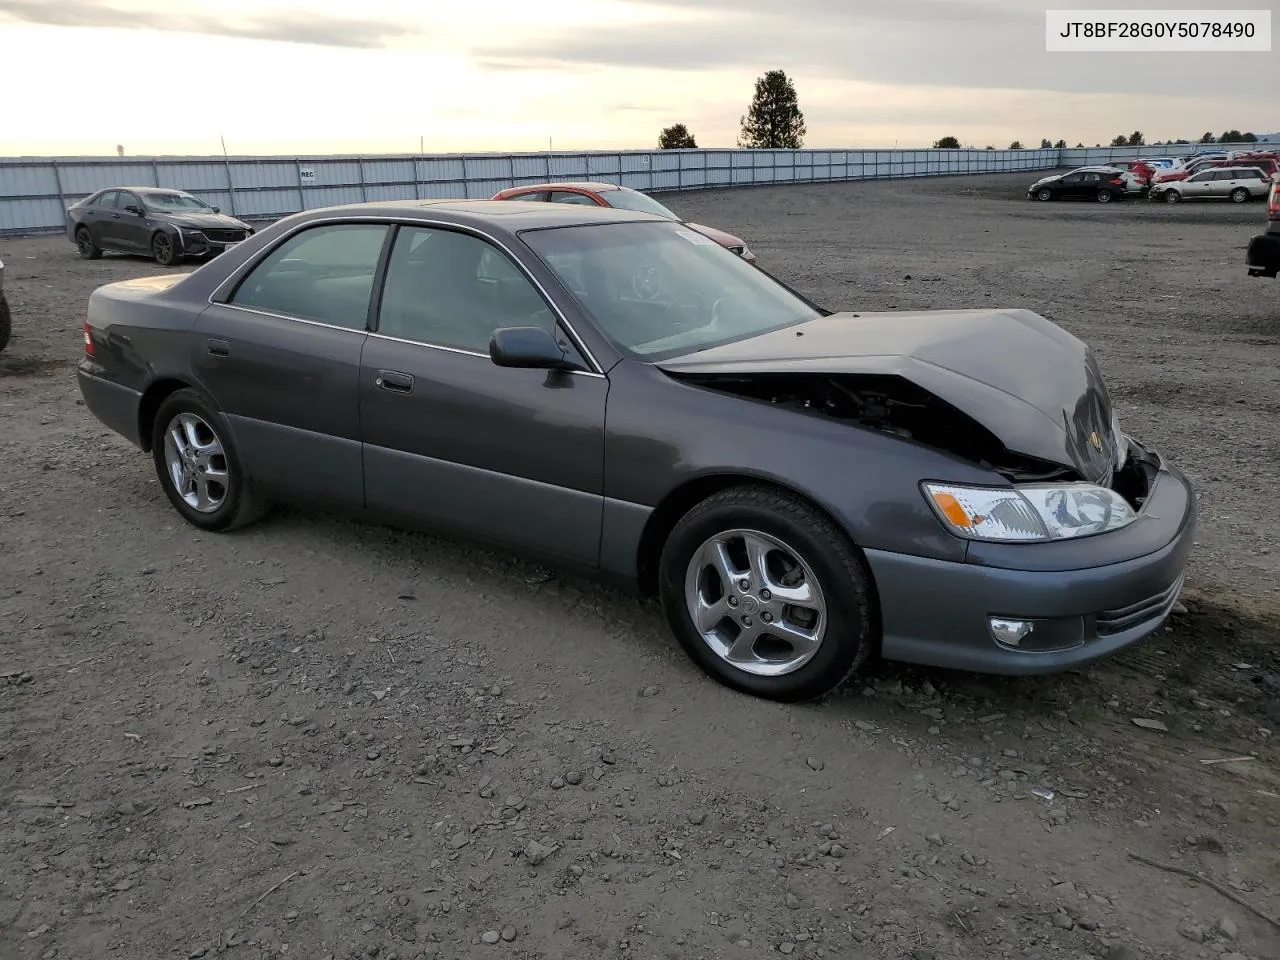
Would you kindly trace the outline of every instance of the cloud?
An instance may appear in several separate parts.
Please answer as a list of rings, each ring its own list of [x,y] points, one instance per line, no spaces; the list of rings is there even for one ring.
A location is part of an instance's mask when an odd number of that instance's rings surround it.
[[[389,21],[334,18],[308,12],[294,11],[231,19],[212,12],[183,13],[123,7],[87,0],[0,0],[0,16],[39,25],[86,28],[147,29],[168,32],[180,32],[313,45],[364,49],[379,48],[408,32],[402,24]]]
[[[599,66],[680,71],[712,70],[759,73],[780,66],[793,76],[803,100],[805,83],[837,79],[892,85],[1041,91],[1063,93],[1116,93],[1167,96],[1205,95],[1229,97],[1256,87],[1258,72],[1270,55],[1154,53],[1150,54],[1046,53],[1044,9],[1010,0],[786,0],[646,0],[652,6],[702,17],[696,22],[574,27],[540,35],[524,35],[512,46],[486,45],[472,52],[481,66],[507,70],[548,70]],[[1057,0],[1054,6],[1072,7],[1081,0]]]

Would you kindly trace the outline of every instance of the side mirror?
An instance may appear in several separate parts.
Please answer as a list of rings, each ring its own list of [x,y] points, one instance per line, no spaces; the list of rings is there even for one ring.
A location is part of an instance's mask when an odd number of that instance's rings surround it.
[[[140,217],[144,216],[144,211],[140,206],[134,205],[127,205],[125,208],[126,212]]]
[[[494,331],[489,344],[489,352],[492,362],[500,367],[546,369],[570,369],[565,353],[550,333],[541,327],[526,326],[501,328]]]
[[[216,206],[211,207],[213,214],[218,214],[221,212],[220,207]]]

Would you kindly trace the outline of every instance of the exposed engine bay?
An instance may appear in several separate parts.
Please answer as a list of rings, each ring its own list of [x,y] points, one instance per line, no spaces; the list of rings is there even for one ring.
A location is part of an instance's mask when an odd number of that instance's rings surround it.
[[[809,413],[852,422],[958,456],[1017,482],[1079,481],[1083,479],[1073,468],[1009,451],[993,433],[964,412],[904,378],[892,375],[791,373],[770,374],[676,373],[668,371],[668,375],[690,384]],[[1113,475],[1114,489],[1137,507],[1144,499],[1148,485],[1142,463],[1147,453],[1135,444]]]

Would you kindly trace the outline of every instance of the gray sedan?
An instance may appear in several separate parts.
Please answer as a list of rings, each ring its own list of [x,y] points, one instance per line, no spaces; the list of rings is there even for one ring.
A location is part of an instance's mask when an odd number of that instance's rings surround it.
[[[820,697],[851,676],[869,655],[1012,675],[1060,670],[1110,655],[1158,629],[1177,599],[1194,533],[1195,501],[1183,474],[1119,428],[1098,365],[1084,343],[1026,309],[864,313],[827,311],[702,235],[652,215],[611,209],[514,201],[434,201],[317,209],[279,221],[191,274],[112,283],[92,293],[78,380],[89,410],[150,455],[172,506],[195,527],[224,531],[262,517],[269,501],[304,501],[472,538],[658,595],[677,638],[703,670],[734,688],[781,701]]]

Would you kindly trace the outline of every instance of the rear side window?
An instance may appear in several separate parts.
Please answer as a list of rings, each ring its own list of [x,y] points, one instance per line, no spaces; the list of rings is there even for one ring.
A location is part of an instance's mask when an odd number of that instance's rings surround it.
[[[295,234],[272,251],[241,282],[229,302],[235,305],[315,321],[355,330],[365,329],[375,273],[388,230],[385,224],[338,224],[310,228]]]
[[[108,190],[102,193],[93,204],[95,206],[108,209],[117,207],[117,191]]]
[[[583,194],[569,191],[552,191],[550,196],[551,202],[597,206],[596,202],[590,197]]]

